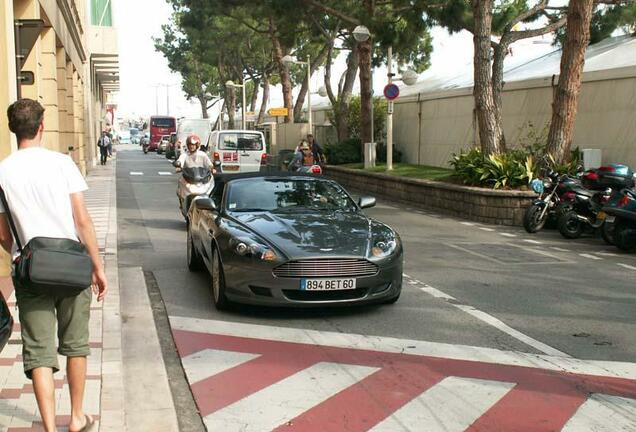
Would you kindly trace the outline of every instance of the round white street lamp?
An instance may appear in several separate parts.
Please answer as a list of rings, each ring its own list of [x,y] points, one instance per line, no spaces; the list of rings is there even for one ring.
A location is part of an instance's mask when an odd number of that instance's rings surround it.
[[[242,129],[246,131],[246,101],[245,82],[242,84],[236,84],[231,80],[229,80],[225,82],[226,87],[241,88],[242,90]]]
[[[282,63],[283,63],[288,66],[296,63],[296,60],[290,55],[286,55],[281,59]]]
[[[321,86],[320,88],[319,86],[318,92],[317,92],[319,96],[323,97],[327,97],[328,95],[328,94],[327,90],[325,86]]]
[[[360,42],[364,42],[368,40],[369,39],[371,34],[369,30],[366,26],[362,25],[358,25],[353,31],[353,35],[356,41]]]
[[[407,86],[410,86],[416,84],[418,79],[418,74],[414,71],[410,69],[406,69],[402,74],[401,79]]]

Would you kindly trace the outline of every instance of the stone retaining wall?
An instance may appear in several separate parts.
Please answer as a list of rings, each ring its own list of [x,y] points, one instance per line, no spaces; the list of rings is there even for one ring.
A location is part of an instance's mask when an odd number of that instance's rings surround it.
[[[359,170],[333,166],[328,166],[325,170],[325,175],[337,181],[345,187],[354,190],[377,197],[437,211],[454,216],[484,223],[504,225],[522,225],[524,210],[537,195],[531,191],[514,191],[496,190],[452,184],[427,180],[403,178],[385,174],[371,173]]]

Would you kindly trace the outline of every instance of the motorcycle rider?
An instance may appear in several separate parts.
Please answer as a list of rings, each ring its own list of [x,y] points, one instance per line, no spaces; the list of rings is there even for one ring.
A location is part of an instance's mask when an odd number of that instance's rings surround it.
[[[290,163],[288,167],[288,171],[298,171],[301,167],[306,166],[310,166],[319,164],[314,155],[309,144],[306,140],[302,140],[298,146],[300,152],[294,155],[294,159]]]
[[[182,153],[177,161],[177,171],[183,168],[207,168],[212,172],[214,172],[214,166],[207,154],[199,149],[201,144],[201,140],[197,135],[193,134],[186,139],[186,144],[187,152]]]

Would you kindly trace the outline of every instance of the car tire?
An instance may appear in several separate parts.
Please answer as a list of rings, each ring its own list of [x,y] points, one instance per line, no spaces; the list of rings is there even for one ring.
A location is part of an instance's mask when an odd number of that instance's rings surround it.
[[[614,234],[615,245],[621,250],[625,252],[632,252],[636,250],[636,241],[630,241],[629,230],[636,230],[636,227],[631,226],[623,222],[618,221],[620,222],[616,223]]]
[[[391,305],[389,304],[394,304],[399,300],[401,293],[401,292],[395,296],[385,301],[384,304]]]
[[[203,266],[203,262],[201,257],[196,249],[192,238],[192,234],[188,226],[187,235],[187,262],[188,268],[191,272],[195,272],[201,270]]]
[[[211,293],[216,310],[225,310],[229,307],[229,302],[226,297],[225,292],[226,287],[225,284],[224,275],[219,253],[217,248],[213,247],[212,267],[211,282]]]
[[[558,227],[559,231],[564,238],[571,239],[575,239],[579,238],[582,234],[583,230],[583,224],[578,218],[578,214],[574,211],[568,211],[561,216],[558,221]]]

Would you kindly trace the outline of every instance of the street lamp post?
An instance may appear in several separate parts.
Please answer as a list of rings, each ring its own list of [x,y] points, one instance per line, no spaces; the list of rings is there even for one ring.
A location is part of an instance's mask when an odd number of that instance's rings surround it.
[[[245,87],[246,81],[244,80],[242,84],[235,84],[232,80],[228,80],[225,84],[227,88],[228,87],[241,88],[242,90],[242,129],[246,131],[246,94]]]
[[[311,86],[311,68],[310,57],[308,54],[306,62],[295,60],[291,55],[287,55],[282,58],[282,62],[288,65],[293,64],[301,64],[307,66],[307,91],[308,113],[308,119],[309,133],[313,135],[313,116],[311,104],[311,93],[312,95],[310,84]]]

